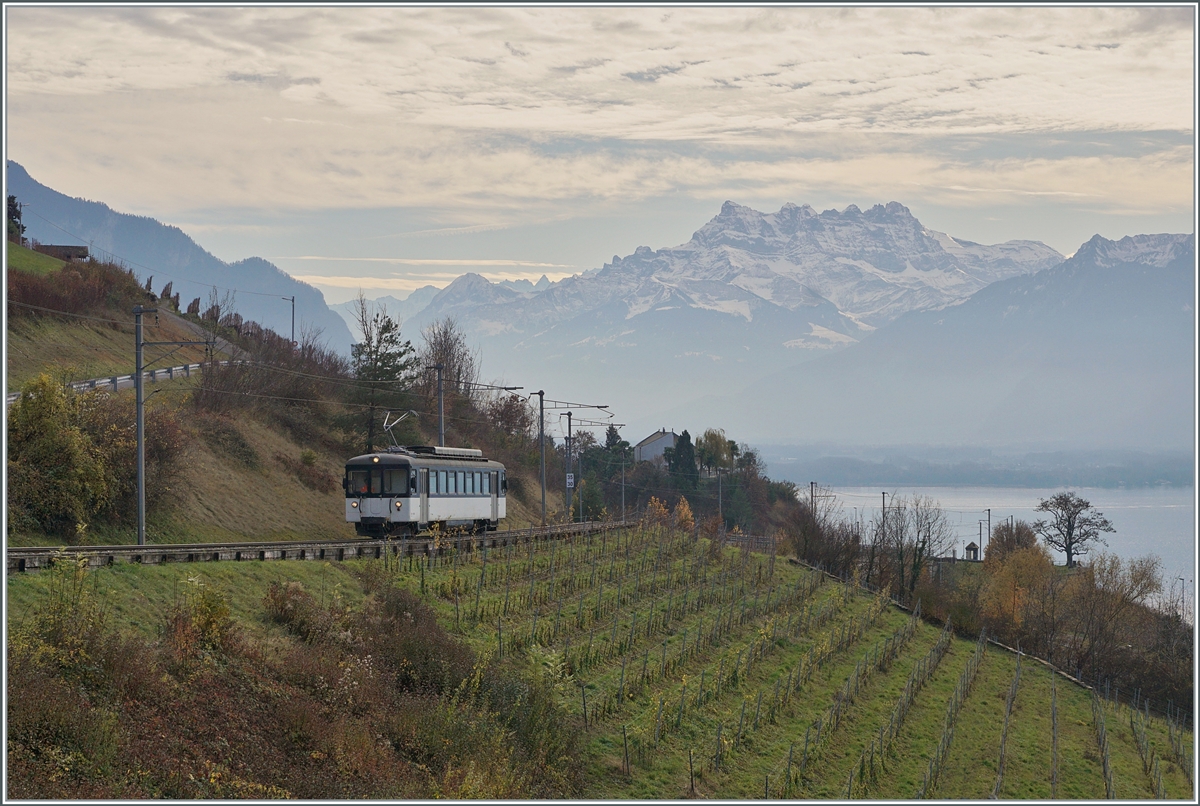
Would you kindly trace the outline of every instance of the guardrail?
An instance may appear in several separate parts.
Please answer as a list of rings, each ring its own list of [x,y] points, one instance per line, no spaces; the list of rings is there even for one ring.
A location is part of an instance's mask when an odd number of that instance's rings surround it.
[[[86,557],[90,567],[110,566],[118,562],[151,565],[179,562],[197,562],[265,560],[344,560],[382,557],[386,553],[398,556],[441,555],[451,550],[472,551],[486,546],[490,548],[539,540],[556,539],[570,535],[599,533],[633,526],[633,522],[587,522],[492,532],[479,535],[451,534],[382,539],[341,538],[328,540],[306,541],[99,546],[35,547],[7,547],[6,552],[6,573],[19,573],[39,570],[50,565],[59,557],[77,558]]]
[[[121,384],[133,385],[134,373],[122,375],[117,375],[74,382],[67,385],[79,392],[97,389],[109,389],[116,391],[121,388]],[[192,370],[201,371],[203,366],[200,362],[177,366],[143,371],[143,379],[154,383],[161,379],[173,379],[177,377],[190,377]],[[19,398],[21,392],[13,392],[6,395],[6,405],[9,405]]]

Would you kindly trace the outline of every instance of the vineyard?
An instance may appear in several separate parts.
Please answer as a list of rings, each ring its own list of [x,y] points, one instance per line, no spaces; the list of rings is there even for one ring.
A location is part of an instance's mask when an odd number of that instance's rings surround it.
[[[654,528],[621,530],[564,540],[389,561],[400,585],[426,596],[446,625],[482,652],[523,655],[543,665],[584,734],[588,797],[649,799],[669,797],[1069,799],[1192,798],[1193,735],[1159,714],[1118,703],[1051,671],[1045,664],[988,643],[955,636],[950,625],[933,625],[882,596],[784,558],[714,544],[687,531]]]

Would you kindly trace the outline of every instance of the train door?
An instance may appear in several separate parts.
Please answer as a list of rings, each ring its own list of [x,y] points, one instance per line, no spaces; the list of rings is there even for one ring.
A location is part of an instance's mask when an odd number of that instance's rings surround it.
[[[421,469],[419,482],[420,508],[419,523],[423,525],[429,523],[429,503],[428,494],[429,488],[428,469]]]
[[[494,472],[488,472],[489,481],[490,499],[491,506],[490,510],[491,514],[490,519],[492,523],[498,522],[498,493],[497,474]]]

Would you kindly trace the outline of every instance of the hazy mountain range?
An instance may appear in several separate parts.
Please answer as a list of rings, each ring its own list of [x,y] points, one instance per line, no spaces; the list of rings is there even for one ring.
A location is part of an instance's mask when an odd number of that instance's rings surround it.
[[[457,278],[417,313],[406,311],[410,334],[438,318],[454,315],[481,345],[487,372],[528,387],[567,390],[576,398],[613,403],[634,420],[709,393],[734,389],[766,374],[856,342],[905,312],[957,303],[992,282],[1060,263],[1063,256],[1041,243],[1021,241],[986,247],[926,229],[902,204],[878,205],[864,212],[852,205],[841,212],[789,204],[769,215],[729,202],[684,245],[656,250],[644,247],[591,271],[537,288],[514,288],[470,273]]]
[[[940,310],[911,312],[844,351],[762,377],[736,395],[707,397],[678,407],[670,419],[734,422],[760,440],[782,442],[760,425],[778,422],[781,405],[797,419],[788,436],[792,440],[888,444],[1019,445],[1053,450],[1067,447],[1185,449],[1193,442],[1195,365],[1194,338],[1195,253],[1193,235],[1140,235],[1113,242],[1097,235],[1057,267],[996,282],[960,304]]]
[[[7,193],[30,205],[22,220],[27,236],[45,244],[89,245],[95,255],[109,255],[129,268],[143,281],[153,276],[153,292],[158,293],[170,281],[184,309],[197,296],[205,308],[213,285],[219,286],[217,294],[223,297],[229,287],[243,291],[233,297],[236,309],[244,318],[258,321],[286,337],[291,332],[292,304],[281,298],[294,296],[297,339],[305,327],[318,327],[329,346],[348,353],[352,337],[342,318],[329,309],[319,289],[294,279],[263,258],[253,257],[229,264],[211,255],[180,229],[150,218],[116,212],[103,203],[69,197],[35,181],[21,165],[9,159]]]
[[[697,432],[716,425],[740,440],[764,444],[1024,446],[1026,450],[1086,448],[1191,450],[1194,426],[1194,336],[1195,256],[1193,235],[1140,235],[1113,241],[1096,236],[1069,258],[1034,240],[981,245],[926,228],[902,203],[821,211],[791,203],[767,214],[728,201],[686,244],[654,250],[648,247],[564,280],[490,282],[477,274],[464,274],[442,290],[426,285],[404,298],[379,298],[410,340],[419,341],[421,328],[445,316],[454,316],[482,352],[484,374],[559,399],[610,404],[632,442],[659,426]],[[240,313],[287,333],[290,307],[269,297],[297,295],[297,319],[320,325],[332,346],[346,350],[353,336],[352,303],[327,307],[321,294],[257,257],[228,265],[204,251],[180,230],[57,193],[36,183],[11,161],[9,191],[80,238],[133,263],[139,275],[155,274],[155,291],[171,278],[184,297],[203,296],[212,283],[264,293],[237,297]],[[44,242],[74,242],[31,215],[28,234]]]

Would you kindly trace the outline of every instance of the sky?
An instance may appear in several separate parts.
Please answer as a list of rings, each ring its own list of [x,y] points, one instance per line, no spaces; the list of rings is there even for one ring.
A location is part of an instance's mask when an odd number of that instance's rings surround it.
[[[1194,8],[1180,7],[865,8],[769,7],[759,8],[67,7],[5,6],[6,154],[51,188],[178,226],[224,261],[260,255],[341,303],[358,293],[396,296],[473,271],[493,280],[559,278],[594,268],[643,244],[657,249],[685,242],[730,199],[769,213],[789,201],[822,209],[900,201],[929,228],[983,243],[1032,238],[1068,254],[1092,236],[1194,231]]]

